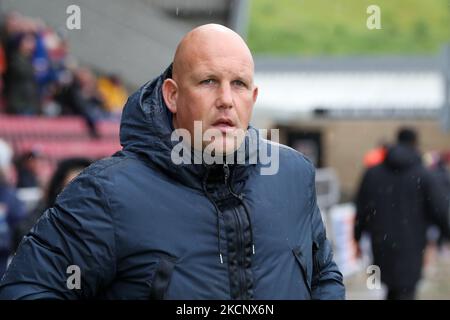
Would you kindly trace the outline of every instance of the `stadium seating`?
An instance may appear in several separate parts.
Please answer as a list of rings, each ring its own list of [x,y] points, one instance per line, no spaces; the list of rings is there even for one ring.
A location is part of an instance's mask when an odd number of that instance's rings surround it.
[[[42,156],[42,171],[41,169],[42,180],[46,181],[59,160],[66,158],[75,156],[86,157],[94,160],[111,155],[121,149],[119,141],[119,124],[115,122],[99,122],[97,126],[99,137],[94,139],[89,135],[89,131],[83,119],[79,117],[62,117],[52,118],[17,116],[10,116],[1,114],[0,117],[0,137],[11,144],[17,157],[27,151],[37,150]]]

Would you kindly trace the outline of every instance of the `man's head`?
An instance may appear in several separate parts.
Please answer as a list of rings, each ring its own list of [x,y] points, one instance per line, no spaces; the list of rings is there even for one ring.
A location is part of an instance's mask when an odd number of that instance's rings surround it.
[[[172,79],[166,79],[163,85],[163,94],[166,105],[173,114],[173,124],[176,129],[182,128],[188,130],[193,138],[198,141],[203,137],[194,137],[194,121],[201,121],[203,134],[206,130],[216,129],[219,134],[213,144],[215,151],[227,154],[234,151],[241,143],[244,137],[237,133],[246,131],[251,117],[253,106],[257,98],[258,90],[253,83],[254,67],[253,59],[249,49],[241,37],[233,31],[223,26],[214,24],[208,24],[196,28],[189,32],[180,42],[175,53],[173,64]],[[202,147],[209,145],[211,141],[202,141]]]
[[[410,146],[411,147],[416,147],[418,143],[418,139],[416,131],[414,129],[405,127],[400,129],[399,130],[397,134],[397,143]]]

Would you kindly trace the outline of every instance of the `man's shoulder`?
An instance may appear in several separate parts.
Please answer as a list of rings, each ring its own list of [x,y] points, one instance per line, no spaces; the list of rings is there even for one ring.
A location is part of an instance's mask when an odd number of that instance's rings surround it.
[[[82,181],[86,182],[87,181],[97,185],[101,185],[103,187],[111,187],[115,185],[116,180],[120,178],[123,173],[129,172],[135,170],[137,171],[136,167],[142,166],[142,162],[126,155],[122,152],[115,153],[115,155],[105,158],[96,161],[82,171],[70,184]]]
[[[280,168],[290,174],[294,174],[300,170],[303,174],[314,175],[315,173],[315,168],[312,162],[302,153],[286,145],[268,140],[263,139],[264,143],[268,144],[269,149],[276,148],[272,150],[272,156],[275,149],[278,151]]]
[[[91,164],[90,166],[83,170],[80,175],[96,177],[108,176],[115,171],[119,170],[122,166],[124,161],[128,161],[128,158],[123,156],[119,154],[118,156],[114,155],[110,157],[100,159]]]
[[[74,200],[82,202],[87,199],[94,198],[100,203],[108,202],[108,199],[117,197],[131,183],[129,180],[129,172],[133,170],[137,172],[142,170],[135,168],[141,165],[138,161],[119,152],[113,156],[101,159],[96,161],[86,168],[67,185],[60,194],[57,199],[58,204],[68,204],[73,205]]]

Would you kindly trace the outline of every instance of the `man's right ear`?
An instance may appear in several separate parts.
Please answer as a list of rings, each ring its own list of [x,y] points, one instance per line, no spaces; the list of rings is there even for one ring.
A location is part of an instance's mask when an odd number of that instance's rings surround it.
[[[176,105],[178,93],[178,87],[176,83],[173,79],[168,78],[164,80],[162,87],[162,92],[164,100],[169,110],[170,110],[172,114],[175,114],[177,110],[177,105]]]

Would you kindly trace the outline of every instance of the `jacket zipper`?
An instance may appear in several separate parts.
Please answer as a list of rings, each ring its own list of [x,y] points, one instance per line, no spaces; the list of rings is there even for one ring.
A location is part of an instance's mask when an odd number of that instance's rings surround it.
[[[245,270],[242,270],[242,268],[245,268],[245,246],[243,238],[243,231],[241,228],[241,224],[238,213],[236,208],[233,208],[233,215],[235,220],[235,224],[237,228],[237,235],[238,244],[237,242],[238,251],[237,249],[238,257],[238,263],[239,285],[239,299],[243,299],[246,292],[245,288],[246,280]],[[224,168],[225,186],[229,187],[228,186],[228,179],[230,174],[228,165],[224,163]]]
[[[245,275],[245,262],[245,249],[244,244],[243,235],[241,231],[241,225],[237,210],[234,207],[233,212],[235,217],[236,223],[238,230],[238,261],[241,263],[238,263],[239,283],[239,287],[240,295],[239,299],[244,299],[245,293],[246,276]]]

